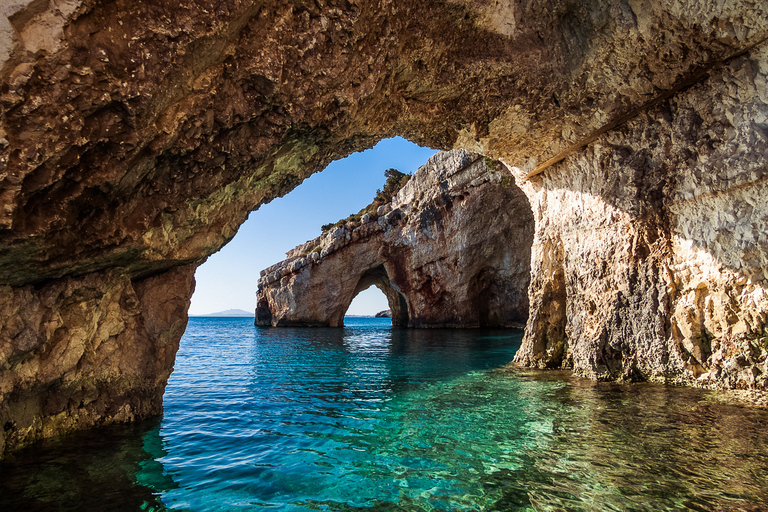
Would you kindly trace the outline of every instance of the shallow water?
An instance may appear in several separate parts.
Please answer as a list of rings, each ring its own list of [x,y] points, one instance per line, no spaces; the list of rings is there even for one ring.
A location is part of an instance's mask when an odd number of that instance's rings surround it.
[[[191,318],[166,393],[163,419],[139,425],[112,427],[43,443],[14,455],[0,466],[0,510],[343,510],[757,510],[768,504],[768,411],[718,404],[708,392],[650,385],[599,384],[570,377],[567,373],[507,371],[500,369],[520,346],[521,333],[513,331],[444,330],[394,330],[383,320],[349,319],[345,329],[256,329],[249,319]]]

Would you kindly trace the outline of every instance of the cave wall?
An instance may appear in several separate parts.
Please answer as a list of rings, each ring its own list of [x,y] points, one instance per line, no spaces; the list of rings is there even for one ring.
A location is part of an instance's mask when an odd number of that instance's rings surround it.
[[[766,157],[768,153],[766,77],[768,49],[762,47],[731,60],[708,73],[705,79],[607,134],[532,180],[526,187],[539,219],[534,245],[531,295],[532,309],[524,349],[515,358],[521,364],[548,367],[572,367],[587,377],[605,379],[645,379],[710,387],[765,390],[768,371],[765,330],[767,309],[766,282]]]
[[[4,287],[0,293],[0,414],[0,449],[19,447],[41,438],[60,434],[74,429],[120,421],[133,421],[157,415],[162,411],[162,396],[172,369],[180,338],[186,328],[189,300],[193,291],[194,266],[188,265],[134,283],[120,271],[99,272],[76,278],[65,278],[40,286]]]
[[[97,414],[79,410],[98,403],[100,423],[130,418],[122,409],[131,396],[147,395],[131,411],[156,411],[163,379],[172,368],[172,357],[159,357],[160,369],[130,372],[136,379],[121,380],[133,356],[99,365],[89,357],[113,336],[110,317],[125,317],[125,335],[150,352],[162,342],[174,353],[195,267],[229,240],[252,209],[288,191],[329,162],[395,134],[438,149],[464,148],[505,162],[530,201],[536,224],[532,255],[531,314],[520,364],[551,366],[570,364],[584,376],[649,378],[726,387],[764,387],[765,261],[764,154],[768,15],[761,1],[628,0],[446,1],[339,0],[293,1],[11,0],[0,5],[0,278],[3,312],[0,403],[6,451],[36,437],[93,424]],[[143,299],[161,310],[180,307],[179,315],[154,316],[118,299],[143,288],[160,290]],[[66,387],[75,374],[104,384],[93,403]],[[100,313],[74,314],[76,303],[93,304]],[[61,349],[56,364],[43,361]]]

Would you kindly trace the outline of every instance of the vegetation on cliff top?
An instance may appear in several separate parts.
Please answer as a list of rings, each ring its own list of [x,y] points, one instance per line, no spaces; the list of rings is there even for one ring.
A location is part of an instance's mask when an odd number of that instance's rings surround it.
[[[396,169],[390,168],[384,172],[386,179],[383,189],[378,189],[375,197],[371,203],[358,212],[336,222],[323,225],[321,228],[323,232],[348,224],[359,223],[364,214],[368,214],[374,216],[379,207],[389,202],[402,188],[410,179],[411,175],[403,173]]]

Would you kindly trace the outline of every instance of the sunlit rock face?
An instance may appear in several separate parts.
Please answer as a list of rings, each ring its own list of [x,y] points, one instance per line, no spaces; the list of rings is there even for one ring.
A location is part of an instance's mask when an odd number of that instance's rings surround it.
[[[394,134],[441,149],[463,148],[504,162],[529,200],[535,217],[528,331],[518,362],[538,366],[572,365],[581,374],[602,378],[644,378],[744,389],[765,388],[766,235],[765,172],[768,13],[759,1],[629,0],[510,2],[473,1],[343,2],[84,0],[61,2],[10,0],[0,5],[0,281],[4,303],[39,303],[51,320],[41,322],[6,306],[0,338],[0,417],[6,450],[35,438],[92,424],[85,400],[74,399],[64,408],[24,407],[32,388],[38,397],[80,392],[65,385],[72,358],[81,376],[95,374],[90,334],[109,324],[109,315],[68,315],[55,290],[98,288],[102,308],[117,308],[136,320],[125,327],[140,333],[142,321],[117,299],[149,279],[175,281],[167,296],[151,295],[149,312],[171,303],[184,305],[193,281],[191,270],[169,275],[175,268],[196,266],[233,236],[249,211],[289,190],[334,159]],[[126,389],[158,389],[173,360],[168,357],[164,369],[98,394],[99,422],[125,420]],[[146,335],[125,336],[139,353],[165,333],[174,345],[182,331],[160,315]],[[57,347],[69,347],[59,374],[36,363]],[[117,358],[98,367],[104,382],[124,382]],[[66,421],[48,421],[65,410]],[[74,293],[74,302],[90,300]]]
[[[646,379],[734,389],[765,389],[768,376],[766,325],[767,213],[765,172],[768,141],[762,119],[767,113],[765,79],[767,50],[763,48],[733,59],[708,73],[707,79],[679,93],[659,106],[654,106],[566,159],[563,163],[524,184],[538,221],[532,259],[531,311],[524,346],[515,358],[520,364],[547,367],[571,366],[586,377],[604,379]]]
[[[287,259],[263,271],[258,290],[257,325],[290,326],[341,326],[347,309],[357,293],[372,285],[380,288],[387,297],[395,327],[507,327],[524,325],[528,312],[527,294],[530,277],[530,258],[534,224],[527,198],[512,182],[509,172],[501,163],[488,161],[480,155],[457,150],[438,153],[416,172],[390,203],[379,207],[377,213],[328,231],[289,252]]]

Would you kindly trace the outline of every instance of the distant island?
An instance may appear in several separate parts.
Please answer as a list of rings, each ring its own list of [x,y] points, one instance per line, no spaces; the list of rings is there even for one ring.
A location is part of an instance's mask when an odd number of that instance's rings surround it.
[[[238,309],[230,309],[228,310],[210,314],[196,315],[189,315],[196,317],[254,317],[256,313]]]

